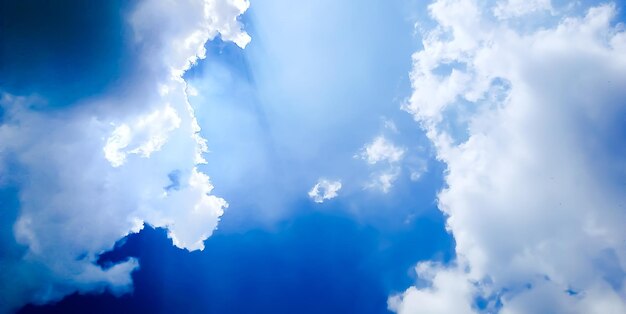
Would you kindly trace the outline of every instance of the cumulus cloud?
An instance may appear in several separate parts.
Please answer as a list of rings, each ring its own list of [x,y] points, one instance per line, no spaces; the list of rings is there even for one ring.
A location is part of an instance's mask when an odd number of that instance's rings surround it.
[[[389,309],[397,313],[444,313],[467,314],[473,313],[472,309],[473,299],[473,286],[466,278],[464,273],[458,269],[453,268],[451,269],[443,268],[439,265],[429,262],[418,264],[415,269],[418,276],[431,284],[428,287],[420,289],[415,287],[411,287],[405,291],[403,295],[398,295],[394,296],[389,299]]]
[[[339,181],[332,181],[325,179],[320,179],[312,188],[308,193],[308,195],[314,202],[318,203],[322,203],[326,200],[334,198],[338,196],[338,192],[341,188],[343,184]]]
[[[136,10],[129,19],[137,44],[143,46],[146,61],[152,66],[171,71],[174,76],[180,76],[196,61],[205,57],[206,53],[204,43],[208,40],[212,40],[219,34],[224,41],[232,41],[243,49],[251,41],[250,36],[242,30],[242,26],[237,17],[249,8],[249,0],[193,0],[171,1],[154,1],[146,0],[139,3]]]
[[[2,243],[17,242],[0,260],[4,274],[0,283],[0,312],[7,312],[27,302],[42,303],[59,299],[74,292],[99,292],[106,289],[117,294],[132,290],[131,272],[139,267],[137,261],[132,259],[103,269],[96,264],[99,254],[112,248],[115,242],[131,232],[138,232],[144,223],[167,228],[174,245],[190,250],[204,249],[203,241],[212,234],[227,204],[225,200],[210,194],[213,188],[207,175],[199,171],[197,166],[205,161],[201,156],[207,149],[206,141],[198,133],[200,129],[186,95],[186,84],[181,76],[197,59],[204,57],[204,43],[220,33],[223,40],[229,40],[244,48],[250,37],[242,30],[237,18],[248,6],[248,1],[228,0],[205,1],[191,0],[173,2],[146,0],[139,3],[129,19],[137,49],[142,55],[140,68],[144,71],[123,93],[105,95],[88,103],[49,113],[32,109],[41,100],[31,97],[19,97],[5,93],[0,101],[4,114],[0,132],[0,177],[19,186],[19,209],[2,208],[3,212],[17,210],[15,215],[2,215],[3,219],[15,219],[11,239],[3,239]],[[3,226],[13,222],[3,221]]]
[[[626,311],[626,255],[624,225],[626,221],[626,195],[623,191],[625,157],[623,118],[626,114],[626,33],[612,21],[616,13],[615,5],[607,4],[590,8],[580,17],[562,17],[556,24],[538,26],[520,16],[521,31],[492,16],[494,9],[470,0],[438,0],[428,7],[438,26],[424,34],[423,49],[414,54],[411,78],[414,92],[405,107],[423,127],[437,151],[437,157],[447,164],[446,188],[439,193],[438,206],[447,217],[447,227],[456,240],[456,263],[447,267],[427,263],[418,265],[418,274],[424,282],[390,298],[389,307],[400,313],[464,313],[483,312],[518,313],[622,313]],[[467,116],[463,124],[457,125],[459,112]],[[477,298],[485,301],[479,308]]]

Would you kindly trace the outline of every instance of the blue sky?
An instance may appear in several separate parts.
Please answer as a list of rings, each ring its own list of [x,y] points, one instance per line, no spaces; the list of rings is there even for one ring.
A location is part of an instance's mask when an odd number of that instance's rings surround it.
[[[265,220],[287,215],[298,207],[288,204],[301,200],[319,177],[350,178],[350,183],[342,187],[343,193],[368,194],[362,192],[368,169],[366,164],[355,159],[354,155],[376,135],[387,134],[400,144],[416,151],[421,149],[418,163],[429,158],[428,143],[410,117],[397,110],[411,88],[405,70],[410,66],[410,56],[415,46],[410,16],[405,16],[403,4],[389,6],[382,3],[373,3],[354,12],[348,4],[338,5],[331,2],[318,2],[289,15],[288,20],[274,7],[282,7],[285,3],[269,1],[250,9],[245,17],[251,36],[260,38],[244,50],[218,41],[208,44],[208,57],[187,73],[186,79],[199,95],[189,97],[192,103],[204,104],[195,108],[205,136],[209,141],[211,152],[207,157],[206,171],[224,195],[237,195],[233,202],[243,202],[241,211],[231,209],[233,215],[246,215],[244,224],[254,220]],[[399,219],[417,209],[431,207],[434,189],[426,196],[407,191],[405,198],[424,198],[420,201],[405,202],[416,204],[391,219]],[[374,194],[368,202],[393,202],[396,197]],[[389,217],[381,209],[374,211],[360,207],[365,216]],[[311,19],[328,13],[324,28],[317,28]],[[405,128],[406,134],[384,128],[385,120],[392,121],[398,127]],[[276,33],[278,23],[289,23],[290,27]],[[344,30],[341,26],[347,19],[356,26]],[[360,195],[350,201],[357,202],[368,195]],[[369,23],[374,19],[384,19],[379,23]]]
[[[626,265],[624,193],[624,117],[626,113],[626,39],[622,4],[539,0],[331,1],[242,0],[118,1],[86,4],[68,0],[61,3],[7,2],[0,16],[0,197],[0,313],[460,313],[622,313],[626,308]]]

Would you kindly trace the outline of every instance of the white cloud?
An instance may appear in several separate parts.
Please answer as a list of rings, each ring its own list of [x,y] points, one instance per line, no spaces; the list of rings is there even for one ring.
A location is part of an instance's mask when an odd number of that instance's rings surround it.
[[[318,203],[322,203],[326,200],[334,198],[338,196],[338,192],[342,187],[342,183],[339,181],[332,181],[324,179],[320,179],[312,188],[308,193],[308,195],[314,202]]]
[[[464,314],[473,313],[472,309],[473,297],[472,292],[473,286],[465,277],[464,273],[457,269],[447,269],[431,263],[421,263],[416,266],[416,272],[420,278],[427,280],[431,283],[430,287],[419,289],[415,287],[411,287],[402,294],[391,297],[388,301],[389,310],[402,314],[419,313],[447,313]]]
[[[384,193],[388,193],[399,176],[401,172],[399,164],[405,155],[405,149],[394,144],[388,140],[383,136],[378,136],[374,138],[372,142],[367,144],[361,149],[361,153],[355,156],[364,160],[370,165],[382,164],[384,170],[378,171],[371,174],[372,179],[365,184],[365,188],[381,190]]]
[[[428,284],[414,287],[389,299],[390,308],[402,313],[419,313],[426,307],[431,313],[480,312],[477,308],[468,309],[467,302],[477,296],[491,300],[484,311],[506,313],[623,313],[626,308],[626,253],[624,232],[626,195],[622,190],[625,176],[623,118],[626,113],[626,35],[611,23],[616,11],[614,5],[603,5],[590,9],[582,18],[565,17],[557,25],[537,27],[530,20],[523,32],[487,17],[493,11],[468,0],[440,0],[429,6],[431,14],[440,26],[424,36],[424,49],[414,54],[414,66],[411,76],[414,92],[406,108],[424,128],[436,148],[438,158],[447,164],[446,187],[438,196],[439,208],[448,216],[447,227],[456,240],[457,266],[442,267],[424,263],[429,270],[418,272]],[[455,123],[454,113],[463,112],[467,117],[466,134],[453,133],[449,127]],[[448,75],[436,71],[443,65],[454,68]],[[449,309],[444,304],[463,305],[461,309]],[[453,275],[454,280],[439,280]]]
[[[393,183],[397,180],[401,172],[399,167],[391,167],[383,171],[371,174],[373,179],[366,184],[366,188],[379,190],[384,193],[388,193],[391,189],[393,187]]]
[[[368,163],[373,165],[374,164],[381,162],[395,163],[400,161],[404,155],[405,151],[403,148],[395,146],[393,143],[389,142],[386,138],[382,136],[378,136],[370,143],[365,146],[359,156]]]
[[[119,94],[110,94],[88,103],[68,108],[59,113],[32,111],[28,108],[40,99],[3,95],[0,104],[5,111],[3,123],[0,127],[0,177],[16,184],[19,188],[19,210],[15,215],[13,235],[18,245],[0,258],[5,274],[13,274],[0,280],[0,312],[7,312],[27,302],[42,303],[59,299],[74,292],[100,292],[107,289],[117,294],[132,290],[131,272],[139,266],[134,259],[103,269],[95,264],[99,254],[112,248],[115,242],[131,232],[138,232],[144,222],[157,227],[165,227],[176,246],[190,250],[204,249],[203,242],[214,230],[227,204],[225,200],[210,194],[213,188],[207,176],[198,170],[197,165],[204,162],[201,154],[207,150],[206,140],[199,136],[199,128],[185,92],[186,84],[180,76],[196,59],[204,57],[204,43],[218,34],[242,47],[250,40],[236,19],[248,6],[248,1],[225,0],[217,1],[186,0],[176,2],[148,0],[140,2],[129,18],[144,71]],[[2,243],[10,243],[14,239],[3,239]]]
[[[504,1],[499,1],[495,7],[493,11],[495,16],[501,19],[503,19],[522,16],[526,14],[543,11],[552,11],[552,6],[550,0],[506,0]]]
[[[148,158],[153,152],[158,151],[167,141],[169,133],[180,127],[181,120],[174,109],[168,105],[162,110],[157,110],[144,116],[138,117],[131,125],[123,124],[115,128],[106,143],[103,149],[106,158],[114,168],[122,165],[126,158],[127,154],[136,154]]]
[[[139,3],[135,11],[130,18],[130,23],[134,31],[135,39],[146,51],[145,61],[154,67],[158,64],[166,70],[170,71],[176,76],[181,76],[198,58],[203,59],[206,53],[204,44],[207,40],[211,40],[219,34],[224,41],[232,41],[243,49],[251,41],[250,36],[242,29],[242,25],[237,19],[249,6],[249,0],[191,0],[169,1],[155,1],[149,0]]]
[[[229,41],[233,42],[244,49],[251,40],[251,38],[242,28],[242,24],[236,19],[249,8],[250,4],[248,0],[223,0],[221,1],[206,1],[207,5],[205,8],[205,16],[210,16],[208,26],[210,37],[211,39],[219,33],[223,41]]]

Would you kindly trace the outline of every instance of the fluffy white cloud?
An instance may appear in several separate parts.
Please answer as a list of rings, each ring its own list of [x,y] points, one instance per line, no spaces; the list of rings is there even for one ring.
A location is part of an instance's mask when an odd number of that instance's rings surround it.
[[[404,149],[396,146],[392,143],[387,140],[384,136],[378,136],[370,143],[366,145],[362,150],[360,157],[368,163],[373,165],[374,164],[381,162],[395,163],[400,161],[404,155],[405,152]]]
[[[149,158],[152,153],[160,150],[163,145],[167,142],[167,134],[180,127],[181,120],[174,109],[168,105],[162,110],[157,110],[145,116],[141,116],[129,126],[128,124],[123,124],[115,128],[109,137],[103,149],[106,159],[110,162],[113,167],[120,167],[125,161],[127,154],[138,154],[144,157]]]
[[[314,202],[318,203],[322,203],[326,200],[332,199],[338,196],[337,192],[341,189],[342,185],[340,181],[332,181],[325,179],[320,179],[312,188],[308,193],[308,195]]]
[[[14,224],[12,237],[18,242],[0,257],[3,275],[0,281],[0,312],[7,312],[27,302],[41,303],[59,299],[74,292],[98,292],[107,289],[115,293],[125,293],[132,289],[131,272],[139,266],[134,259],[104,269],[95,264],[100,253],[111,249],[117,240],[132,232],[138,232],[144,223],[167,228],[175,246],[191,250],[203,249],[203,242],[214,230],[227,204],[225,200],[210,194],[213,188],[208,177],[197,169],[207,148],[206,141],[198,135],[200,129],[186,95],[186,84],[181,76],[197,59],[204,57],[204,43],[218,34],[242,47],[248,43],[249,37],[236,19],[248,6],[248,1],[228,0],[204,1],[200,0],[172,1],[143,0],[129,17],[137,49],[141,53],[142,73],[118,94],[109,94],[87,103],[54,112],[31,110],[32,105],[42,100],[5,94],[0,102],[4,112],[4,120],[0,130],[0,177],[19,186],[19,208],[16,213],[3,215],[2,226]],[[10,243],[14,239],[3,239],[2,243]],[[1,208],[6,212],[12,208]]]
[[[626,236],[623,227],[626,223],[626,193],[622,190],[626,172],[623,118],[626,114],[626,37],[622,27],[613,25],[616,7],[609,4],[591,8],[581,17],[563,17],[557,24],[539,27],[519,16],[520,31],[493,16],[494,8],[469,0],[439,0],[428,8],[438,27],[424,35],[423,49],[413,55],[414,67],[411,76],[414,93],[405,108],[421,123],[436,148],[438,158],[447,164],[446,187],[439,195],[438,204],[447,217],[447,227],[456,240],[457,264],[446,268],[423,263],[428,270],[417,271],[428,284],[414,287],[389,299],[390,308],[402,313],[498,312],[503,313],[623,313],[626,309]],[[472,301],[476,296],[490,301],[481,310]],[[463,308],[450,309],[443,304],[456,304]]]
[[[251,40],[249,35],[242,29],[242,25],[237,19],[249,6],[249,0],[201,0],[157,1],[145,0],[139,3],[129,22],[132,26],[137,44],[142,45],[145,52],[145,61],[156,70],[157,65],[163,69],[171,71],[175,76],[181,76],[198,58],[203,59],[206,53],[204,43],[220,34],[222,40],[235,42],[239,47],[244,48]]]
[[[430,286],[422,289],[411,287],[402,294],[394,296],[389,299],[389,309],[397,313],[403,314],[418,313],[446,313],[465,314],[472,313],[473,293],[472,294],[473,285],[465,278],[465,274],[461,271],[457,269],[447,269],[432,263],[421,263],[416,266],[415,270],[419,277],[430,282]]]

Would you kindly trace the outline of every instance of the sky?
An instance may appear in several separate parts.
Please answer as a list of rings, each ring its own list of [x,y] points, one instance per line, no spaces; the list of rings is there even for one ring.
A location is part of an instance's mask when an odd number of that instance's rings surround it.
[[[366,1],[208,0],[57,1],[3,0],[0,6],[0,313],[503,313],[626,313],[626,34],[624,6],[619,2],[544,0],[370,0]]]

